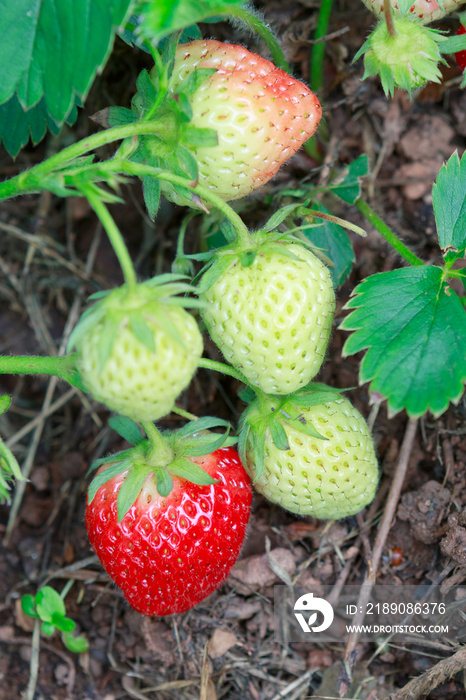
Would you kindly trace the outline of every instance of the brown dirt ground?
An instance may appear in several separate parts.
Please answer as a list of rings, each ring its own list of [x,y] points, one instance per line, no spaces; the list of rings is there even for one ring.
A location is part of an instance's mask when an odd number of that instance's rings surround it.
[[[1,434],[10,441],[21,464],[33,460],[31,478],[17,512],[0,507],[0,532],[5,538],[10,518],[15,526],[0,550],[0,699],[18,698],[28,682],[32,627],[19,610],[19,597],[49,581],[60,590],[70,578],[74,583],[67,597],[68,613],[89,640],[90,652],[77,657],[66,651],[58,637],[42,640],[36,699],[113,700],[124,698],[263,700],[339,696],[345,645],[292,644],[283,648],[273,639],[272,586],[280,580],[270,567],[267,548],[294,581],[362,583],[407,424],[405,413],[389,419],[383,405],[371,418],[382,474],[380,496],[371,514],[329,524],[305,518],[299,520],[256,497],[249,533],[236,572],[217,593],[188,613],[170,618],[146,619],[130,609],[91,554],[83,523],[87,468],[93,460],[122,446],[121,440],[107,426],[105,409],[61,383],[42,378],[1,376],[0,392],[13,394],[12,408],[0,420]],[[466,91],[459,91],[459,71],[453,66],[445,67],[443,84],[430,86],[410,101],[402,93],[387,101],[377,80],[361,82],[361,64],[350,64],[371,23],[371,16],[357,0],[341,1],[334,6],[330,30],[338,34],[328,43],[324,103],[329,139],[326,145],[326,165],[340,167],[366,152],[375,175],[366,184],[368,198],[376,209],[418,255],[433,262],[438,257],[430,192],[432,181],[443,160],[466,145]],[[5,202],[0,211],[0,353],[7,354],[54,354],[90,292],[121,283],[117,261],[84,200],[61,200],[46,194]],[[402,584],[439,581],[451,587],[466,580],[466,480],[466,406],[463,401],[436,421],[428,415],[419,422],[398,510],[384,547],[377,581]],[[440,638],[431,646],[394,647],[371,659],[375,645],[358,643],[353,684],[346,691],[347,698],[384,698],[459,649],[459,640]],[[75,128],[34,148],[27,148],[13,164],[5,153],[0,154],[0,177],[8,177],[96,128],[87,116],[109,104],[128,104],[137,74],[146,59],[119,42],[106,70],[97,81]],[[112,208],[142,277],[169,269],[182,210],[165,203],[155,227],[145,214],[138,184],[124,186],[125,205]],[[307,78],[310,43],[319,4],[316,0],[273,1],[266,4],[267,17],[277,29],[296,74]],[[236,419],[241,409],[235,382],[200,370],[179,405],[195,413]],[[401,263],[373,230],[365,240],[354,239],[357,260],[350,278],[338,293],[337,323],[343,314],[342,308],[356,282],[375,272],[392,269]],[[314,182],[325,178],[325,169],[301,151],[256,200],[247,200],[244,217],[253,226],[264,214],[257,202],[310,174]],[[321,380],[338,387],[356,387],[359,358],[342,359],[343,332],[335,330]],[[427,695],[432,700],[465,699],[465,677],[459,674]],[[351,398],[367,418],[371,412],[367,387],[351,390]],[[365,223],[354,207],[335,212],[364,227]],[[231,40],[244,37],[217,24],[215,36]],[[390,566],[392,548],[402,548],[401,564]],[[207,354],[216,358],[215,349],[207,342]],[[241,586],[246,568],[248,587]],[[176,417],[163,425],[175,426]]]

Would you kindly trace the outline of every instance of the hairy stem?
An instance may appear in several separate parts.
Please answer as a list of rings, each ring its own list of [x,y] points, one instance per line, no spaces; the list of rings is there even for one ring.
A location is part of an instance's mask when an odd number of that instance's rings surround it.
[[[59,357],[23,356],[0,356],[0,374],[40,374],[52,376],[56,376],[79,388],[80,384],[75,365],[75,355],[68,355]]]
[[[255,14],[240,6],[232,6],[225,14],[231,18],[235,18],[259,35],[261,39],[265,42],[270,52],[274,65],[288,73],[292,73],[290,67],[276,38],[273,33],[261,19]]]
[[[121,234],[112,216],[98,194],[89,187],[81,189],[99,218],[106,232],[121,266],[127,287],[129,292],[135,291],[137,284],[137,279],[132,260]]]
[[[154,134],[164,130],[164,120],[155,120],[153,121],[144,121],[122,126],[114,127],[92,135],[64,149],[50,158],[10,179],[0,183],[0,200],[26,193],[38,191],[44,188],[44,180],[54,169],[61,168],[74,159],[104,145],[130,137],[145,134]]]
[[[256,391],[255,389],[243,375],[237,370],[231,366],[224,363],[212,360],[205,358],[201,358],[198,366],[207,369],[215,371],[232,377]]]
[[[384,0],[384,15],[387,26],[388,33],[393,39],[396,35],[396,31],[393,20],[392,8],[390,0]]]
[[[396,251],[409,263],[414,266],[421,266],[426,264],[408,248],[374,211],[366,201],[360,198],[356,201],[356,205],[363,215]]]
[[[188,183],[187,179],[149,166],[134,162],[116,160],[112,160],[99,165],[99,169],[110,172],[123,173],[140,177],[147,176],[152,176],[162,181],[168,182],[172,184],[188,187]],[[252,238],[248,229],[239,215],[220,197],[201,185],[189,188],[196,194],[203,199],[208,201],[214,206],[231,222],[235,229],[237,234],[239,243],[246,248],[252,245]]]
[[[157,465],[165,465],[170,463],[173,459],[173,453],[170,447],[167,445],[160,432],[151,421],[141,423],[148,437],[151,444],[151,448],[149,457],[149,461],[153,458],[155,458]]]

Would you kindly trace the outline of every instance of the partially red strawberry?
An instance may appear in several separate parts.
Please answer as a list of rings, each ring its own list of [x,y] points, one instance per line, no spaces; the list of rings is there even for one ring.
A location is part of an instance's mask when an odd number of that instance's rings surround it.
[[[199,182],[212,190],[226,201],[243,197],[270,180],[277,172],[281,165],[297,151],[303,143],[313,135],[321,118],[322,110],[316,95],[305,85],[257,54],[253,54],[243,47],[212,40],[201,40],[178,46],[174,67],[172,90],[176,91],[181,82],[194,70],[200,68],[214,68],[216,72],[205,80],[190,98],[192,113],[191,126],[215,129],[219,144],[215,147],[192,147],[199,169]]]
[[[215,591],[227,578],[240,552],[249,518],[252,495],[250,480],[235,450],[225,446],[209,454],[199,455],[202,448],[193,450],[198,456],[187,457],[182,449],[183,439],[179,434],[166,440],[172,452],[165,467],[153,467],[146,441],[141,441],[119,465],[112,464],[96,477],[96,483],[90,492],[86,513],[86,526],[90,542],[106,571],[121,589],[130,605],[140,613],[149,616],[163,616],[187,611]],[[127,510],[123,503],[131,491],[133,503]],[[168,495],[164,495],[167,478],[173,489]],[[194,445],[208,437],[194,436]],[[106,477],[105,471],[115,475],[99,486]],[[218,440],[219,436],[210,434],[208,440]],[[200,481],[205,484],[193,483],[189,479]],[[179,477],[183,472],[188,478]]]
[[[444,0],[439,3],[437,0],[415,0],[408,9],[400,9],[399,4],[407,5],[397,0],[390,0],[390,4],[396,16],[409,15],[420,19],[423,24],[427,24],[444,16],[458,9],[464,2],[464,0]],[[362,0],[367,7],[375,14],[379,17],[382,17],[384,13],[384,0]]]
[[[455,53],[455,59],[457,64],[461,71],[466,71],[466,50]],[[457,32],[457,36],[461,35],[466,34],[466,27],[463,25],[461,25]]]

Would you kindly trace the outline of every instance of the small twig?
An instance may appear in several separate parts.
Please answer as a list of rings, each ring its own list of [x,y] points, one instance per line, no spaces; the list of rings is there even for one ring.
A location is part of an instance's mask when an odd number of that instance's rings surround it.
[[[413,679],[403,688],[399,690],[394,694],[388,696],[383,700],[416,700],[429,694],[442,683],[466,668],[466,648],[462,648],[452,656],[439,662],[433,667],[417,678]]]
[[[372,554],[372,565],[369,569],[360,590],[357,606],[358,611],[354,617],[353,624],[356,630],[361,626],[365,616],[365,612],[374,585],[384,546],[391,527],[407,470],[409,458],[412,448],[419,419],[409,419],[401,447],[397,466],[389,493],[383,517],[377,535]],[[344,695],[349,688],[356,657],[355,651],[360,632],[354,631],[350,635],[346,646],[344,660],[345,670],[340,689]]]

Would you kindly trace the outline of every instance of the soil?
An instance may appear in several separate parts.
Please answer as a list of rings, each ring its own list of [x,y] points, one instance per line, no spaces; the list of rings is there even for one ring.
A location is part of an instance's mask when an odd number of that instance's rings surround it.
[[[84,526],[87,469],[94,460],[125,445],[108,426],[106,408],[65,384],[46,377],[0,376],[0,392],[13,395],[12,408],[0,418],[0,430],[24,469],[32,469],[24,493],[19,488],[12,506],[0,507],[0,700],[20,698],[28,683],[33,621],[21,612],[20,598],[48,582],[60,591],[69,580],[73,584],[66,598],[67,613],[89,641],[89,652],[75,656],[64,647],[59,636],[41,638],[36,700],[115,700],[123,698],[259,700],[302,699],[309,697],[383,699],[462,648],[463,638],[440,636],[430,644],[390,645],[377,651],[375,643],[357,641],[344,672],[345,644],[277,643],[273,623],[273,584],[363,584],[409,420],[404,412],[389,418],[383,403],[374,410],[367,386],[358,387],[358,357],[341,358],[345,334],[337,328],[354,285],[372,273],[397,268],[403,263],[353,207],[333,204],[334,212],[367,229],[367,239],[351,236],[357,258],[349,278],[338,291],[338,309],[327,361],[318,378],[333,386],[352,389],[348,395],[372,425],[381,471],[379,495],[373,508],[357,517],[330,523],[295,517],[256,496],[248,536],[235,571],[218,592],[184,615],[155,619],[145,618],[129,608],[90,550]],[[268,217],[274,196],[304,180],[323,183],[330,169],[343,167],[363,153],[368,154],[372,175],[364,181],[367,200],[418,256],[433,263],[439,259],[431,194],[432,183],[441,164],[456,148],[461,155],[466,145],[466,91],[458,89],[462,76],[455,65],[443,66],[443,82],[416,92],[411,101],[404,92],[386,99],[376,78],[361,82],[362,64],[351,62],[374,20],[358,0],[341,0],[333,9],[326,55],[325,88],[320,95],[326,116],[320,143],[325,161],[318,163],[302,149],[261,192],[241,203],[242,215],[252,228]],[[78,318],[88,294],[122,283],[118,263],[85,200],[70,198],[65,200],[46,194],[5,201],[0,211],[0,348],[1,354],[56,354]],[[418,585],[436,582],[451,590],[466,580],[466,405],[463,400],[436,420],[427,414],[418,423],[397,513],[387,535],[377,575],[377,583]],[[33,148],[28,146],[13,163],[5,152],[0,153],[0,177],[9,177],[98,128],[88,117],[109,104],[129,105],[138,71],[147,64],[147,58],[119,41],[102,76],[97,79],[75,126]],[[170,269],[183,209],[165,202],[154,225],[147,216],[137,182],[121,186],[126,205],[112,205],[112,212],[125,237],[141,278]],[[285,3],[272,0],[265,5],[267,20],[274,26],[296,75],[308,79],[308,62],[319,2],[298,0]],[[198,415],[215,415],[235,421],[242,409],[236,381],[200,370],[178,405]],[[421,695],[432,700],[465,700],[465,675],[460,673]],[[225,24],[204,25],[205,36],[242,42],[260,53],[261,46]],[[206,337],[206,356],[220,360],[218,353]],[[195,251],[200,239],[195,225],[188,245]],[[175,416],[160,424],[172,428],[181,421]],[[456,26],[452,17],[439,26]]]

